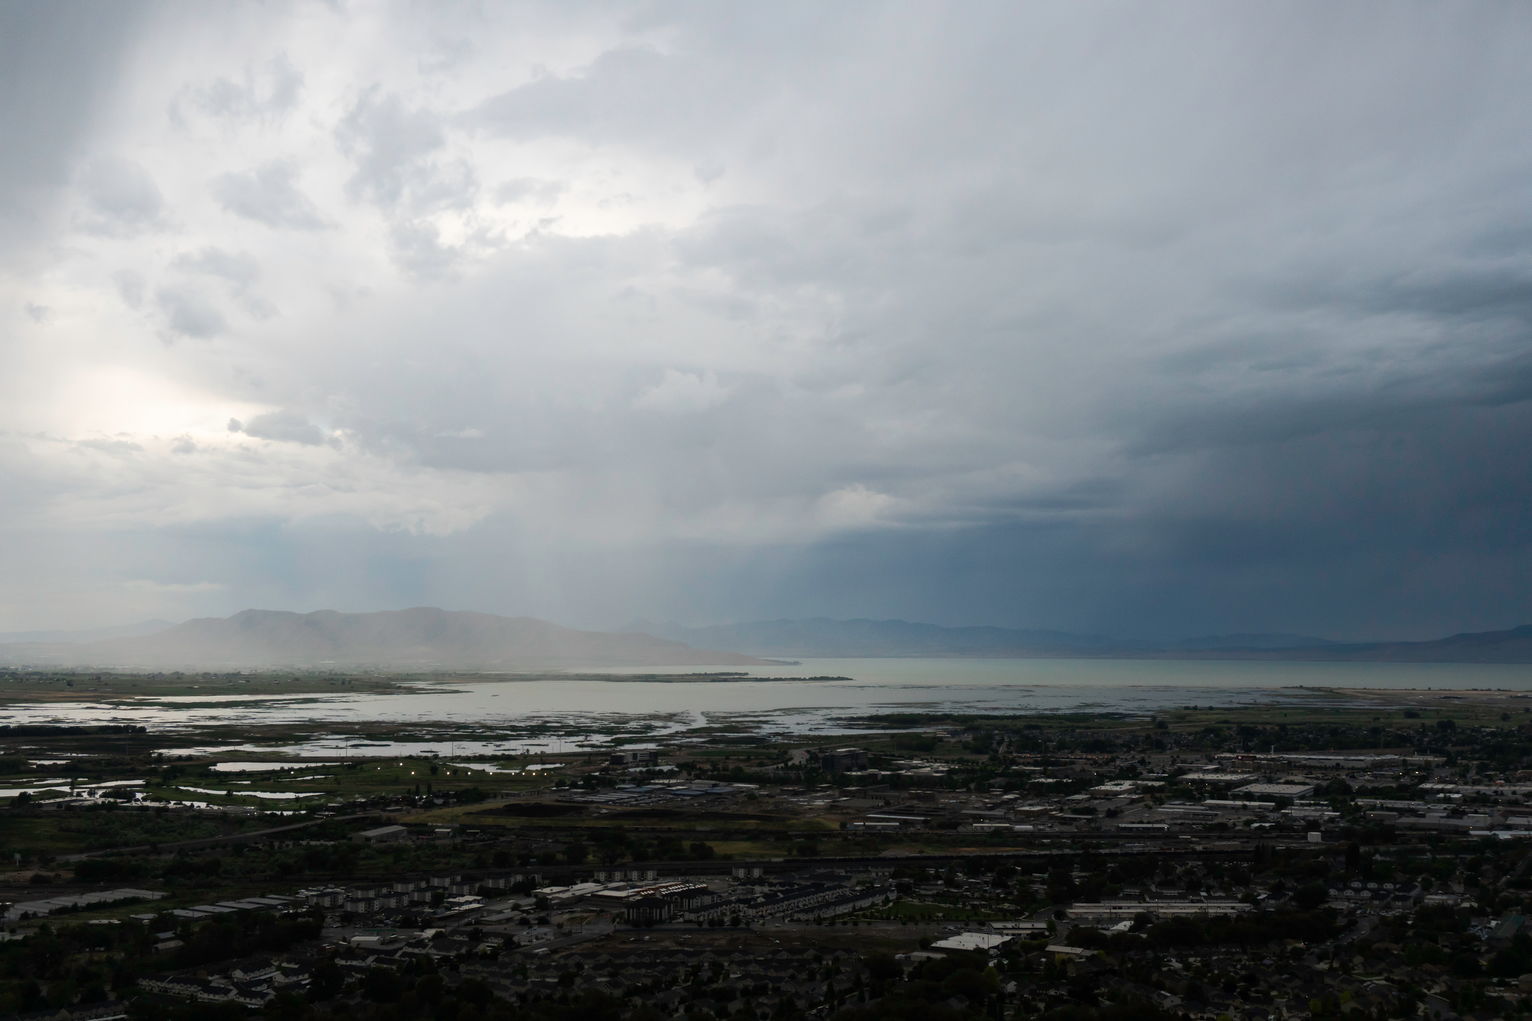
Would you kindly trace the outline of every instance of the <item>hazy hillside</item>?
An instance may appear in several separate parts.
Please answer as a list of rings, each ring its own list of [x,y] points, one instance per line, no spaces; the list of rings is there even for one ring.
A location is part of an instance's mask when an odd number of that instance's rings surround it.
[[[1332,646],[1338,643],[1326,639],[1305,635],[1279,633],[1275,634],[1255,633],[1207,636],[1185,639],[1169,644],[1170,648],[1191,651],[1224,650],[1234,649],[1245,650],[1267,649],[1272,650],[1301,648],[1306,649]]]
[[[228,618],[198,618],[149,636],[110,639],[69,646],[13,646],[10,660],[80,665],[153,668],[374,667],[421,669],[524,669],[619,666],[748,665],[760,661],[734,653],[705,650],[647,635],[580,631],[532,618],[510,618],[478,613],[416,608],[407,610],[357,614],[325,611],[302,614],[282,611],[247,610]]]
[[[1200,637],[1160,643],[1054,631],[977,627],[949,627],[896,620],[838,620],[816,618],[799,620],[771,620],[691,628],[677,625],[644,623],[634,626],[679,641],[732,649],[763,657],[900,657],[915,656],[1151,658],[1160,659],[1250,659],[1310,661],[1473,662],[1532,663],[1532,625],[1504,631],[1461,634],[1428,642],[1342,643],[1307,635],[1251,633]]]
[[[1082,652],[1127,651],[1142,647],[1140,643],[1125,642],[1099,636],[1044,630],[1018,630],[994,627],[949,627],[899,620],[839,619],[816,618],[795,620],[783,619],[692,628],[671,624],[639,624],[634,626],[678,641],[734,649],[754,655],[816,657],[955,656],[1008,656]]]
[[[1414,642],[1358,643],[1334,644],[1318,648],[1276,650],[1242,650],[1238,658],[1295,659],[1334,661],[1532,663],[1532,624],[1500,631],[1461,633],[1437,640]]]
[[[942,626],[898,620],[783,619],[701,627],[641,622],[620,633],[573,630],[539,619],[419,608],[375,613],[245,611],[228,618],[202,618],[171,626],[156,622],[130,626],[134,630],[162,627],[157,633],[66,643],[67,632],[17,634],[9,637],[50,640],[0,642],[0,664],[206,669],[299,667],[473,670],[518,670],[615,666],[725,666],[758,664],[765,658],[863,657],[1043,657],[1420,662],[1483,662],[1532,663],[1532,625],[1502,631],[1459,634],[1433,641],[1345,643],[1292,634],[1231,634],[1157,643],[1045,630]]]

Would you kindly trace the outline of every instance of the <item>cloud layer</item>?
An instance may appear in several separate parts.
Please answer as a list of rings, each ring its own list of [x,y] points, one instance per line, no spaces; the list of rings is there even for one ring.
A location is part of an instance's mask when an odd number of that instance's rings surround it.
[[[1518,5],[1324,4],[578,5],[236,4],[189,14],[177,5],[12,5],[0,9],[0,135],[24,141],[0,177],[0,631],[267,607],[372,609],[426,602],[611,626],[631,617],[882,616],[1156,635],[1265,630],[1401,637],[1532,620],[1532,444],[1532,131],[1526,130],[1532,12]]]

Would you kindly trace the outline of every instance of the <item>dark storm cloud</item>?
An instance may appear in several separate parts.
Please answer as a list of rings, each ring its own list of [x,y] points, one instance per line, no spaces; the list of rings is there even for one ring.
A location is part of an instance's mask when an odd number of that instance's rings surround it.
[[[313,201],[298,188],[296,167],[287,162],[278,160],[265,163],[250,171],[222,174],[212,182],[211,189],[214,196],[226,210],[234,214],[272,227],[300,230],[318,230],[327,226]]]
[[[195,252],[183,252],[170,261],[170,268],[192,276],[212,277],[223,281],[229,294],[253,320],[262,321],[278,316],[278,309],[269,299],[255,290],[254,286],[261,276],[260,262],[247,252],[232,252],[213,246],[207,246]]]
[[[424,108],[408,106],[398,95],[374,86],[363,93],[337,127],[334,135],[342,151],[355,162],[355,171],[347,183],[352,194],[391,209],[403,203],[419,210],[461,204],[477,188],[474,172],[467,164],[437,157],[447,142],[442,117]]]
[[[636,134],[649,136],[661,125],[681,125],[689,132],[724,115],[728,100],[715,89],[696,88],[701,68],[642,47],[607,51],[577,77],[547,76],[483,102],[473,118],[488,130],[505,135],[535,137],[552,135],[614,139]]]
[[[163,226],[164,199],[160,190],[144,168],[131,160],[105,157],[93,161],[83,170],[80,183],[87,205],[83,224],[89,232],[110,236],[128,237]]]
[[[1,296],[32,368],[111,390],[97,408],[52,408],[58,435],[138,443],[133,456],[36,473],[36,487],[89,529],[193,522],[164,545],[184,565],[206,543],[239,597],[440,603],[616,624],[639,614],[697,620],[752,616],[873,615],[1146,634],[1266,630],[1401,635],[1532,620],[1526,443],[1532,394],[1532,131],[1527,131],[1532,9],[1520,4],[1016,4],[979,2],[960,7],[856,3],[230,7],[193,19],[159,6],[149,34],[39,17],[17,88],[46,102],[7,138],[36,135],[0,177],[62,192],[45,217],[0,196],[0,212],[35,227],[0,246],[45,268]],[[45,411],[15,382],[0,397],[19,423]],[[47,455],[0,447],[0,470],[44,462]],[[75,54],[88,81],[45,84]],[[153,330],[210,344],[155,345]]]
[[[396,264],[407,273],[418,278],[430,279],[448,276],[461,261],[465,253],[463,247],[443,243],[439,229],[429,219],[415,220],[398,220],[391,227],[389,237],[391,254]],[[480,233],[469,241],[483,243],[488,241],[487,235]]]
[[[236,433],[242,433],[255,438],[308,445],[320,445],[326,440],[323,432],[302,414],[291,410],[280,410],[259,415],[247,422],[231,419],[228,424],[228,431]]]
[[[221,278],[238,290],[245,289],[260,277],[260,267],[258,261],[246,252],[231,252],[210,245],[194,253],[181,253],[170,262],[173,268],[191,273],[209,275]]]
[[[189,285],[174,285],[159,289],[156,294],[156,301],[168,327],[173,333],[194,339],[207,340],[227,331],[227,321],[215,303],[199,288]]]
[[[108,88],[126,48],[136,34],[143,13],[126,4],[101,5],[61,4],[0,4],[0,138],[8,139],[5,156],[0,161],[0,264],[24,253],[46,227],[58,201],[61,184],[67,180],[83,136],[88,131],[101,90]]]
[[[143,276],[139,273],[130,269],[121,269],[112,276],[118,293],[124,303],[132,309],[138,309],[142,304],[144,299],[146,284]]]
[[[285,115],[294,109],[299,99],[305,77],[285,54],[279,54],[257,68],[250,68],[237,80],[224,76],[202,85],[189,87],[171,107],[172,118],[181,119],[183,106],[210,116],[242,119],[271,117]]]
[[[496,187],[494,193],[497,200],[508,203],[521,202],[531,202],[541,205],[550,205],[567,187],[563,182],[527,177],[523,177],[506,181]]]

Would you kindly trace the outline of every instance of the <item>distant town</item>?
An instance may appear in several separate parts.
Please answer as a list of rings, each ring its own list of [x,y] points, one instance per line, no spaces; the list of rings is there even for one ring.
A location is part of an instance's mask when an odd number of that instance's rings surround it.
[[[840,1018],[1500,1018],[1532,1015],[1532,698],[1508,693],[1391,692],[1386,700],[1101,715],[961,716],[914,712],[874,718],[833,738],[730,734],[519,756],[348,754],[318,760],[165,745],[165,736],[135,725],[14,725],[0,729],[4,856],[0,1012],[19,1018]]]

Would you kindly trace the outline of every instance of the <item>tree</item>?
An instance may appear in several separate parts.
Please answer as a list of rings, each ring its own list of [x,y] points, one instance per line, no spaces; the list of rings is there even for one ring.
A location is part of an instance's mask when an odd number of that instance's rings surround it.
[[[395,972],[382,968],[372,968],[367,970],[361,982],[361,992],[366,999],[376,1003],[388,1003],[397,1000],[402,991],[401,984]]]
[[[339,967],[333,958],[327,957],[319,960],[311,970],[308,996],[311,1001],[325,1000],[333,997],[339,993],[344,985],[345,978]]]
[[[1302,910],[1309,911],[1316,909],[1328,900],[1328,889],[1323,883],[1313,882],[1298,888],[1292,895],[1293,903]]]

